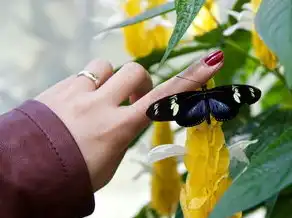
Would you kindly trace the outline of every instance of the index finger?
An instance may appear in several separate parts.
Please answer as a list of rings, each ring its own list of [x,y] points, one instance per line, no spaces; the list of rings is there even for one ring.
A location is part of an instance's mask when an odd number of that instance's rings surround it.
[[[174,77],[158,86],[132,105],[134,108],[138,117],[136,117],[137,122],[150,121],[146,116],[146,111],[150,105],[161,98],[181,92],[194,90],[194,89],[199,88],[204,84],[211,78],[212,78],[217,71],[223,66],[224,56],[222,51],[214,51],[204,58],[198,63],[194,63],[187,68],[186,70],[179,74],[180,76],[193,81],[189,81],[175,77]]]

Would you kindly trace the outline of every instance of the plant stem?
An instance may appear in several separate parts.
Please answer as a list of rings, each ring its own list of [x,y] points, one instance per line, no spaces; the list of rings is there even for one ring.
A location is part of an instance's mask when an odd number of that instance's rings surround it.
[[[232,47],[243,54],[244,54],[250,59],[260,66],[261,65],[260,61],[256,58],[250,55],[235,42],[229,39],[225,39],[224,42],[226,44]]]
[[[280,73],[278,68],[274,69],[276,70],[270,71],[270,72],[274,74],[278,79],[286,85],[286,81],[284,76]]]
[[[266,71],[271,73],[275,75],[284,85],[286,85],[286,81],[283,75],[280,73],[278,68],[274,69],[276,70],[271,70],[266,67],[267,66],[262,65],[260,61],[256,58],[250,55],[244,50],[233,41],[229,39],[226,39],[225,42],[227,44],[230,46],[231,46],[238,51],[246,55],[249,59],[253,61],[260,66],[264,67]]]
[[[142,65],[144,68],[148,70],[152,65],[157,64],[158,64],[163,56],[165,51],[164,49],[160,49],[160,50],[153,51],[153,52],[145,57],[138,58],[134,60],[133,61],[138,63]],[[195,46],[187,47],[179,49],[172,51],[168,58],[168,60],[179,56],[188,54],[199,51],[206,50],[210,49],[214,47],[213,45],[197,45]],[[121,66],[117,68],[114,70],[117,71]]]

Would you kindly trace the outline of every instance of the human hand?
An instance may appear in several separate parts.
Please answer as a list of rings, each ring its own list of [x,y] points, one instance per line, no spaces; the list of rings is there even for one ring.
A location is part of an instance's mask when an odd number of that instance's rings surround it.
[[[160,85],[151,91],[152,87],[152,82],[150,77],[146,70],[140,65],[136,63],[126,63],[118,72],[113,75],[113,69],[111,65],[108,61],[100,60],[96,60],[89,63],[85,69],[93,73],[98,76],[99,80],[97,85],[85,76],[71,76],[55,85],[39,95],[36,99],[49,107],[63,122],[69,130],[77,143],[87,165],[91,181],[94,191],[98,190],[111,180],[127,149],[127,145],[134,139],[136,135],[146,127],[150,122],[145,113],[148,107],[154,102],[160,98],[180,92],[191,90],[199,87],[211,78],[217,70],[221,68],[223,64],[223,53],[218,51],[212,53],[201,61],[193,64],[180,74],[180,76],[200,82],[196,83],[174,77]],[[118,106],[129,97],[131,105],[127,106]]]

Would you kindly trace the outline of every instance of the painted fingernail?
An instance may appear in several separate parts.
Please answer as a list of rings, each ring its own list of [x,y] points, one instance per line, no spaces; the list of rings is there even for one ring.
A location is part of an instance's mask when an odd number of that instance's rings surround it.
[[[205,63],[209,66],[213,66],[219,63],[224,59],[224,55],[222,51],[218,50],[220,51],[216,51],[207,56],[204,60]]]

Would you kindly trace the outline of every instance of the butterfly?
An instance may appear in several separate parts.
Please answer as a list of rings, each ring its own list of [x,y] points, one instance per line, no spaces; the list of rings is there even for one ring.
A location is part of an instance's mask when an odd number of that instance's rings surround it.
[[[165,97],[155,102],[147,109],[146,114],[152,121],[176,121],[178,125],[185,127],[189,127],[197,125],[206,120],[209,125],[211,122],[211,115],[218,121],[225,121],[233,119],[238,113],[241,106],[245,104],[251,105],[257,102],[261,96],[261,91],[255,87],[247,85],[234,84],[232,85],[220,86],[208,90],[205,85],[202,87],[202,91],[191,91],[178,93],[170,96]]]

